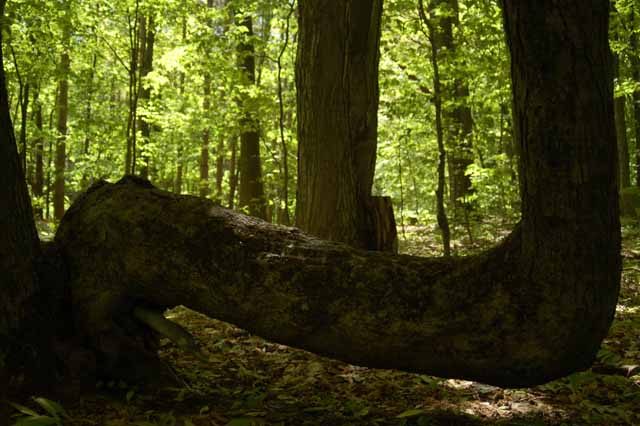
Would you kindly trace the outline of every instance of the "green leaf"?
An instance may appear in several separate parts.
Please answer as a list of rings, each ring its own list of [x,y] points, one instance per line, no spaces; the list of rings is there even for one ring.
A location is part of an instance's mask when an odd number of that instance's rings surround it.
[[[62,426],[62,423],[57,419],[53,418],[49,416],[42,416],[38,415],[38,416],[19,419],[13,426]]]
[[[58,403],[54,401],[41,397],[35,397],[34,400],[37,403],[48,413],[53,417],[59,417],[61,416],[66,418],[68,417],[63,407]]]
[[[19,404],[11,402],[8,403],[12,406],[17,410],[26,415],[33,416],[39,416],[39,414],[33,410],[29,408]]]
[[[396,418],[409,418],[421,416],[427,414],[426,410],[420,409],[413,409],[405,411],[404,412],[396,416]]]

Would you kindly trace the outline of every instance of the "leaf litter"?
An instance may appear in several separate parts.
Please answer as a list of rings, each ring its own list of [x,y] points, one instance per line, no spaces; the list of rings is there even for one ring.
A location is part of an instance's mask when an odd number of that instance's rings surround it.
[[[155,389],[139,389],[125,383],[100,384],[100,388],[76,398],[61,401],[67,414],[64,424],[117,426],[124,425],[204,426],[317,425],[324,426],[371,425],[635,425],[640,424],[640,369],[621,368],[640,364],[640,227],[627,224],[623,227],[623,269],[622,288],[616,318],[593,369],[537,387],[518,389],[504,389],[475,382],[445,379],[390,370],[381,370],[355,366],[264,340],[230,324],[212,319],[181,306],[168,312],[169,317],[185,326],[199,341],[209,361],[204,363],[165,340],[160,351],[161,358],[172,367],[183,386]],[[404,252],[436,256],[440,248],[437,233],[434,229],[412,227],[406,231],[401,247]],[[460,253],[480,250],[497,240],[486,235],[505,236],[506,230],[488,233],[470,243],[462,238],[453,243]]]

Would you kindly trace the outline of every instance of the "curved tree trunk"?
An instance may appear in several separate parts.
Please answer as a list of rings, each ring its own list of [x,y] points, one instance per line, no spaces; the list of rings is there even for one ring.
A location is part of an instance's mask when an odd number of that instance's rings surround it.
[[[214,206],[210,200],[160,191],[139,178],[127,178],[116,184],[97,183],[68,210],[57,231],[55,248],[66,266],[71,289],[72,309],[77,330],[93,346],[100,367],[118,371],[127,366],[144,370],[140,361],[153,356],[152,347],[139,337],[148,331],[135,318],[154,318],[154,310],[182,304],[275,341],[358,364],[476,380],[506,386],[530,386],[589,367],[612,320],[619,288],[620,252],[611,74],[607,43],[608,0],[542,0],[538,2],[504,1],[505,19],[512,58],[515,130],[521,152],[522,222],[500,246],[475,257],[451,259],[433,259],[363,251],[310,237],[295,229],[277,226]],[[39,248],[9,120],[6,91],[0,73],[0,159],[7,169],[0,168],[0,198],[13,208],[0,211],[5,219],[1,263],[0,332],[12,329],[11,321],[24,317],[23,302],[33,287],[33,260]],[[8,342],[2,334],[0,348]]]
[[[544,5],[514,0],[504,2],[505,21],[512,58],[515,128],[519,144],[523,209],[522,222],[499,247],[469,258],[434,259],[369,252],[310,237],[293,228],[280,227],[214,206],[209,200],[164,192],[137,178],[126,178],[117,184],[100,183],[91,188],[66,214],[56,234],[56,248],[65,260],[71,281],[74,314],[78,330],[93,345],[102,368],[120,371],[128,365],[141,369],[140,360],[153,355],[137,336],[144,331],[133,317],[178,304],[238,325],[265,338],[357,364],[476,380],[503,386],[527,386],[537,384],[589,367],[612,321],[619,289],[620,267],[620,241],[615,164],[616,160],[611,67],[607,41],[607,0],[544,0]]]

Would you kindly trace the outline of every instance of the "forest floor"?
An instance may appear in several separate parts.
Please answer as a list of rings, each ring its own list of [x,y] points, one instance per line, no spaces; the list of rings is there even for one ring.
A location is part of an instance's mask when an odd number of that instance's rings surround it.
[[[537,387],[508,390],[467,381],[442,379],[396,371],[362,368],[269,342],[233,326],[180,307],[166,313],[169,318],[182,324],[196,336],[209,358],[209,363],[204,363],[181,351],[168,341],[162,343],[161,356],[173,369],[183,386],[142,390],[123,383],[97,383],[97,390],[72,399],[64,398],[59,406],[48,399],[35,399],[22,403],[51,419],[60,418],[60,423],[23,423],[33,425],[55,424],[74,425],[203,426],[312,425],[327,426],[362,425],[640,425],[640,369],[629,368],[626,376],[624,365],[640,365],[640,227],[628,224],[623,227],[623,279],[616,319],[600,354],[597,368]],[[426,227],[410,227],[401,232],[401,252],[433,256],[441,253],[441,247],[435,230]],[[474,228],[475,239],[454,240],[456,254],[464,254],[485,248],[507,233],[507,227],[487,224]],[[618,374],[598,374],[609,367]]]

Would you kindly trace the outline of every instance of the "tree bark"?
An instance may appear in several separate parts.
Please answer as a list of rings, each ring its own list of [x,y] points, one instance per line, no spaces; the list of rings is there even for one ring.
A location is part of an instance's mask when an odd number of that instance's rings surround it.
[[[237,142],[238,138],[236,136],[232,136],[230,141],[231,149],[231,156],[229,166],[229,187],[228,202],[227,204],[229,209],[233,209],[235,201],[236,196],[236,192],[238,180],[237,161]]]
[[[48,340],[38,333],[42,330],[46,331],[46,320],[41,328],[37,326],[40,316],[34,313],[33,297],[38,287],[35,271],[40,250],[39,243],[23,169],[20,163],[9,107],[2,53],[2,34],[0,34],[0,165],[0,227],[0,360],[0,400],[6,401],[8,388],[15,384],[11,378],[22,375],[34,375],[45,381],[47,370],[52,366],[41,350]],[[3,403],[0,407],[0,418],[9,419],[8,405]],[[4,17],[5,0],[0,0],[0,17]]]
[[[376,249],[372,221],[368,210],[375,165],[377,140],[378,76],[380,25],[382,6],[382,0],[355,1],[351,0],[329,1],[303,1],[299,1],[299,37],[296,67],[298,122],[298,177],[296,215],[296,226],[318,237],[344,242],[359,248]]]
[[[431,41],[436,47],[437,53],[436,60],[440,63],[448,65],[445,72],[449,74],[450,83],[444,86],[442,92],[443,99],[452,101],[453,108],[443,108],[444,127],[447,129],[446,136],[447,161],[449,173],[449,192],[452,207],[456,216],[462,214],[462,209],[469,205],[464,199],[471,194],[472,186],[470,178],[466,173],[467,167],[473,163],[472,146],[472,139],[473,121],[470,107],[466,104],[469,93],[468,85],[458,76],[459,72],[456,68],[456,43],[454,39],[453,26],[459,24],[459,8],[457,0],[432,0],[429,6],[429,10],[440,9],[441,13],[437,19],[432,19]]]
[[[35,139],[33,143],[35,154],[35,174],[33,184],[32,186],[33,196],[38,199],[38,203],[35,209],[35,214],[37,218],[42,219],[43,215],[42,201],[44,186],[44,161],[43,157],[44,153],[43,121],[42,106],[39,99],[40,87],[41,86],[37,85],[34,93],[34,97],[33,101],[34,109],[36,133]]]
[[[640,187],[640,143],[637,142],[640,141],[640,86],[640,64],[639,47],[637,31],[639,26],[637,23],[638,19],[636,15],[636,7],[631,7],[630,25],[631,29],[629,38],[630,50],[629,61],[630,59],[632,78],[636,85],[636,87],[632,94],[632,108],[634,120],[634,125],[633,130],[636,142],[636,150],[635,154],[636,160],[636,175],[635,186]]]
[[[199,196],[206,197],[210,195],[209,177],[209,156],[211,129],[210,122],[211,86],[211,75],[209,71],[205,69],[203,79],[203,99],[202,103],[203,113],[203,126],[199,165]],[[210,63],[209,47],[204,47],[207,67]],[[213,8],[213,0],[207,0],[207,9]],[[208,25],[213,33],[213,22],[209,20]]]
[[[145,79],[153,69],[153,59],[155,39],[155,24],[153,16],[151,14],[148,18],[142,17],[140,20],[140,33],[139,38],[141,42],[139,57],[140,64],[139,69],[140,74],[139,81],[139,93],[138,97],[140,104],[143,108],[148,108],[151,95],[151,90]],[[139,114],[137,118],[139,122],[138,127],[141,133],[140,154],[141,163],[140,166],[140,176],[146,179],[149,175],[149,166],[150,158],[148,145],[150,136],[150,125],[148,117],[148,111],[143,114]]]
[[[259,123],[255,115],[254,108],[250,104],[249,100],[246,95],[241,101],[242,115],[240,122],[241,131],[240,140],[240,148],[239,169],[240,173],[239,192],[239,209],[245,209],[248,214],[259,218],[266,219],[266,201],[262,176],[260,150]],[[256,81],[255,48],[251,39],[253,32],[252,18],[248,14],[243,17],[241,25],[247,28],[246,37],[238,46],[238,52],[240,67],[244,73],[245,85],[250,86],[255,85]]]
[[[56,141],[55,156],[54,195],[54,216],[56,220],[60,220],[64,214],[65,210],[65,185],[66,151],[67,126],[68,114],[68,94],[69,88],[68,77],[70,70],[70,60],[68,52],[64,51],[61,56],[60,66],[61,78],[58,83],[58,93],[56,109],[57,117],[56,129],[58,134]]]
[[[614,111],[616,132],[616,136],[618,152],[618,184],[620,189],[626,188],[631,186],[629,156],[629,147],[627,135],[626,114],[626,100],[624,94],[614,98]],[[620,78],[620,59],[618,55],[613,53],[614,69],[614,76],[616,80]]]
[[[135,174],[136,170],[137,118],[137,113],[139,93],[139,53],[141,49],[140,45],[144,39],[140,37],[140,26],[144,19],[139,13],[140,4],[138,0],[136,0],[133,16],[128,12],[127,16],[129,37],[129,52],[128,83],[128,114],[126,132],[127,141],[126,141],[125,164],[125,174]]]
[[[215,184],[216,190],[216,194],[215,198],[218,204],[221,205],[223,204],[223,187],[224,170],[225,152],[225,148],[224,137],[219,134],[218,139],[216,154],[216,180]]]
[[[31,177],[29,171],[27,164],[27,142],[26,144],[27,136],[28,110],[30,86],[30,82],[26,81],[21,89],[20,110],[21,111],[20,118],[20,123],[19,144],[22,148],[21,157],[22,167],[26,174],[27,178]]]
[[[428,28],[430,40],[431,54],[431,61],[433,72],[435,119],[437,137],[438,155],[438,161],[437,170],[438,180],[436,192],[437,212],[437,222],[442,234],[443,250],[444,257],[451,256],[450,231],[449,224],[444,202],[445,170],[445,166],[447,155],[446,149],[444,143],[442,116],[442,88],[439,70],[438,50],[440,49],[437,40],[443,36],[436,29],[436,27],[426,15],[425,9],[422,0],[420,0],[419,5],[421,18],[423,22]],[[442,32],[442,26],[439,31]],[[451,167],[449,172],[452,173]]]

